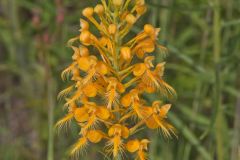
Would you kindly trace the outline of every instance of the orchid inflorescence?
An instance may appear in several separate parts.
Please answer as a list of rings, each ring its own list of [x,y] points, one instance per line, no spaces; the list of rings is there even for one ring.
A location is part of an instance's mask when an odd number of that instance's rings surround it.
[[[83,152],[90,143],[96,144],[101,142],[105,144],[104,151],[107,156],[111,156],[115,159],[121,158],[128,154],[134,154],[138,160],[146,160],[149,140],[135,137],[137,132],[145,126],[151,129],[160,129],[164,135],[168,137],[174,134],[174,127],[170,124],[166,120],[171,104],[165,104],[161,101],[154,101],[151,105],[147,105],[147,101],[143,97],[144,94],[159,94],[163,97],[170,97],[175,95],[174,89],[163,80],[165,61],[154,66],[153,62],[155,57],[150,54],[156,50],[165,52],[166,48],[158,44],[157,38],[160,28],[155,28],[149,24],[144,25],[144,30],[129,41],[127,36],[134,24],[146,11],[146,5],[144,0],[101,0],[101,4],[96,5],[94,8],[90,7],[85,8],[82,12],[85,19],[80,19],[80,35],[70,40],[69,43],[74,52],[72,57],[73,63],[62,72],[62,78],[67,79],[70,77],[73,82],[72,85],[60,92],[59,97],[65,97],[66,101],[65,105],[68,110],[67,115],[57,122],[56,126],[61,128],[68,124],[73,120],[77,123],[80,128],[79,138],[71,151],[72,156]],[[96,27],[99,32],[98,36],[91,33],[89,21]],[[72,45],[78,43],[78,47]]]

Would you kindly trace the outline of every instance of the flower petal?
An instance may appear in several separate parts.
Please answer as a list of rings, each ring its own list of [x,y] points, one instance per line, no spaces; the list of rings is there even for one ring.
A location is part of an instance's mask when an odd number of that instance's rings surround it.
[[[110,117],[110,113],[107,108],[103,107],[98,107],[96,113],[97,117],[99,117],[101,119],[106,120]]]
[[[129,107],[131,103],[131,94],[127,94],[121,98],[121,104],[125,107]]]
[[[138,150],[139,150],[140,143],[139,140],[135,139],[137,140],[132,140],[127,142],[126,147],[127,150],[132,153],[137,151]]]
[[[122,126],[121,129],[121,134],[123,138],[128,138],[129,134],[129,130],[126,126]]]
[[[82,57],[77,60],[79,68],[84,71],[85,71],[85,72],[89,70],[91,64],[89,62],[89,57]]]
[[[89,118],[89,116],[87,112],[88,110],[84,107],[80,107],[82,108],[77,108],[74,113],[74,118],[75,116],[76,121],[80,122],[84,122],[88,120]]]
[[[106,75],[109,71],[107,66],[102,62],[98,62],[96,66],[96,68],[99,74],[100,73],[102,75]]]
[[[171,107],[171,104],[166,104],[162,106],[161,106],[159,115],[161,116],[159,117],[165,118],[167,114]]]
[[[87,136],[88,140],[93,143],[97,143],[101,141],[103,137],[102,133],[100,132],[102,131],[94,130],[90,130],[89,132],[88,130]]]
[[[97,94],[97,90],[94,84],[92,83],[91,83],[87,85],[83,88],[83,93],[88,97],[95,97]]]
[[[134,76],[138,77],[142,75],[143,75],[147,68],[146,68],[145,64],[141,63],[140,64],[136,64],[134,67],[133,72]]]
[[[148,128],[153,129],[155,129],[159,127],[158,123],[157,123],[153,117],[152,116],[146,120],[146,124]]]

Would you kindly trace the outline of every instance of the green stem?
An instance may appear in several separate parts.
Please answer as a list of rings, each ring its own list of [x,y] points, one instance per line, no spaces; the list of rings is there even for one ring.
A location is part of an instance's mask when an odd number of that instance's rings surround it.
[[[134,78],[128,82],[124,84],[124,87],[127,88],[129,87],[134,83],[142,77],[136,77]]]
[[[128,6],[131,0],[127,0],[124,5],[123,10],[125,10]]]
[[[216,142],[216,148],[217,156],[218,160],[223,160],[225,159],[223,139],[222,126],[223,114],[221,106],[221,71],[220,66],[221,46],[221,18],[219,4],[220,6],[220,1],[218,0],[214,0],[214,8],[213,35],[214,44],[213,48],[215,69],[215,99],[216,115],[215,124],[216,130],[215,128]]]
[[[214,38],[213,36],[214,40],[214,59],[215,65],[218,65],[220,63],[221,47],[221,34],[220,36],[221,28],[221,19],[220,15],[219,0],[215,0],[214,15],[214,22],[213,26]]]

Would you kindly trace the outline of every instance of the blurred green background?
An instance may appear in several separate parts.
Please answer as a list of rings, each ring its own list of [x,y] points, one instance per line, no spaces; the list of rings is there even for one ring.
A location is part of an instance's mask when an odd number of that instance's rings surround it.
[[[174,103],[169,118],[178,131],[178,138],[166,139],[160,134],[149,132],[152,142],[150,149],[150,160],[240,160],[240,34],[240,0],[147,0],[148,11],[135,26],[131,32],[135,34],[143,28],[143,24],[150,23],[157,27],[161,27],[160,42],[169,49],[165,79],[177,90],[178,98]],[[82,9],[87,6],[96,4],[98,0],[0,0],[0,160],[65,160],[70,159],[67,154],[69,147],[77,140],[78,130],[75,125],[67,132],[63,132],[57,135],[52,126],[65,113],[62,108],[63,104],[56,99],[57,93],[68,84],[60,79],[60,73],[71,61],[72,50],[66,47],[67,40],[78,34],[79,24]],[[85,158],[79,158],[86,160],[93,159],[100,160],[97,152],[98,148],[90,147]],[[149,100],[157,97],[149,97]]]

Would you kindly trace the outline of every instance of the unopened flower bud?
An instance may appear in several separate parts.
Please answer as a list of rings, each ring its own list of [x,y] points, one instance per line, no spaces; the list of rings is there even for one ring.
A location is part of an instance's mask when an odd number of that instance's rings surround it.
[[[125,47],[121,48],[121,49],[120,53],[121,51],[121,55],[124,60],[128,60],[131,59],[131,51],[129,47]]]
[[[83,19],[80,19],[80,23],[81,31],[88,30],[89,28],[89,23]]]
[[[152,25],[148,24],[144,25],[144,32],[148,34],[149,35],[151,35],[155,33],[155,29]]]
[[[147,11],[147,7],[144,5],[140,5],[136,7],[136,11],[138,15],[142,15]]]
[[[83,31],[80,35],[80,41],[85,44],[89,44],[91,41],[91,33],[88,31]]]
[[[81,46],[80,49],[80,55],[84,57],[84,56],[88,56],[89,55],[89,51],[87,47]]]
[[[126,17],[126,19],[127,23],[133,25],[136,21],[136,17],[134,15],[130,14],[129,13]]]
[[[103,5],[99,4],[95,6],[97,7],[94,8],[94,12],[98,14],[98,15],[102,15],[104,13],[104,9]]]
[[[94,13],[94,9],[92,7],[89,7],[85,8],[82,12],[82,14],[86,17],[91,17],[93,14]]]
[[[108,31],[109,33],[113,35],[115,34],[117,30],[117,26],[115,24],[111,24],[110,26],[109,24]]]
[[[122,5],[123,1],[124,0],[113,0],[113,5],[114,5],[118,7],[120,7]]]
[[[100,44],[105,47],[106,46],[108,42],[108,38],[104,37],[101,37],[99,40]]]
[[[124,11],[121,15],[120,18],[121,20],[125,20],[126,16],[130,13],[128,11]]]
[[[136,0],[136,5],[144,5],[145,4],[145,0]]]

